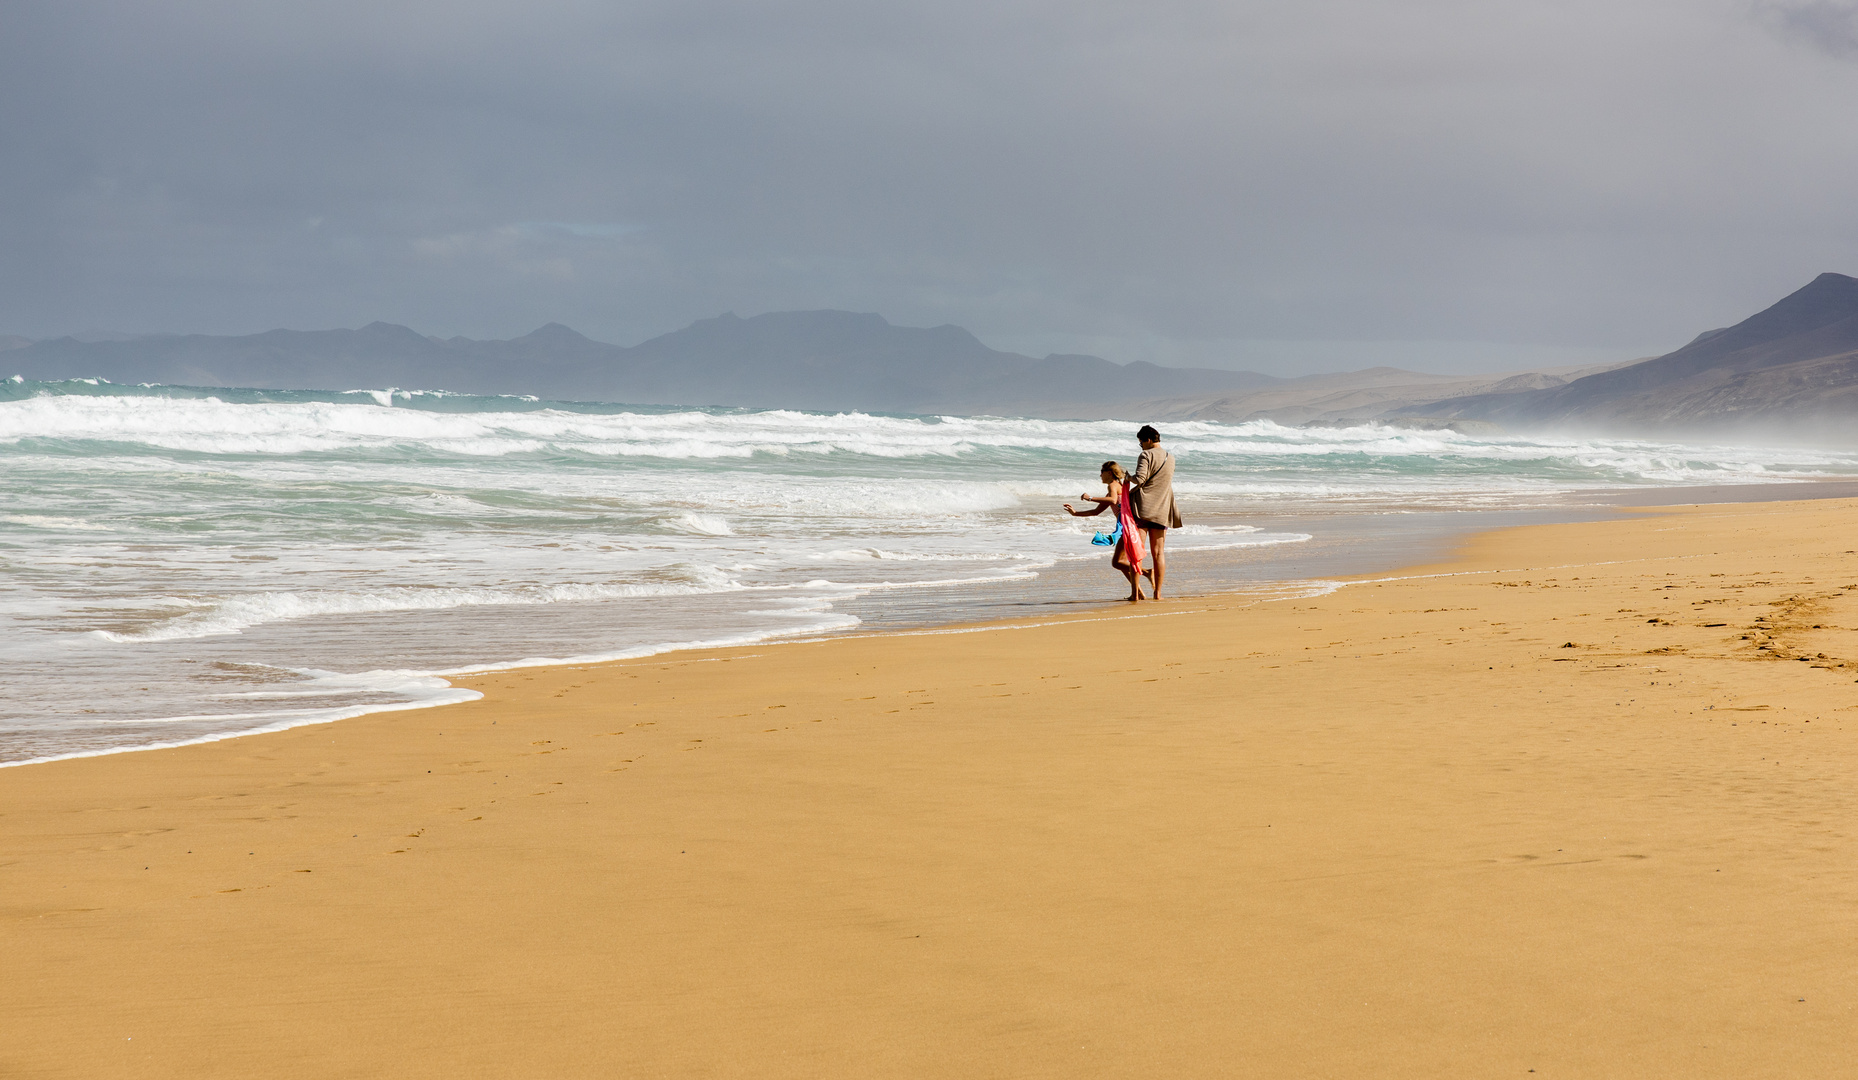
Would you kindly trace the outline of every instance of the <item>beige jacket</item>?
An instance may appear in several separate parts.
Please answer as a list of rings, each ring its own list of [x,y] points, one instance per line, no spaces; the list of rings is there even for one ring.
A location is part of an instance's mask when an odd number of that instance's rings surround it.
[[[1172,485],[1175,463],[1172,454],[1160,446],[1142,451],[1130,481],[1131,503],[1136,519],[1172,528],[1179,528],[1183,523],[1176,506]]]

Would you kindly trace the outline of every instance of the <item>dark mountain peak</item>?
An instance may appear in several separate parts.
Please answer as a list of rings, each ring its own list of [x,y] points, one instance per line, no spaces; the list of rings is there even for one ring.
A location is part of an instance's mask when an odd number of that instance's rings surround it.
[[[968,352],[994,352],[969,331],[959,326],[951,324],[945,324],[924,330],[910,330],[901,327],[905,332],[923,335],[927,339],[932,340],[943,346],[954,348]],[[1002,355],[1018,355],[1016,354],[998,354]]]
[[[375,321],[357,329],[354,333],[372,338],[387,340],[412,340],[423,344],[428,342],[427,338],[406,326],[379,321]]]
[[[1767,367],[1848,350],[1858,343],[1858,278],[1828,272],[1758,313],[1729,327],[1705,332],[1672,353],[1635,364],[1590,375],[1567,384],[1568,400],[1646,390],[1673,380],[1696,376],[1707,371]]]
[[[1841,290],[1844,295],[1851,296],[1854,292],[1858,292],[1858,278],[1834,272],[1821,272],[1802,292],[1815,288],[1836,289]]]
[[[743,349],[770,350],[775,354],[815,351],[821,349],[868,348],[898,334],[921,334],[925,331],[894,327],[879,315],[835,310],[769,312],[744,319],[731,313],[697,321],[682,329],[647,341],[636,348],[654,352],[669,348],[698,347],[713,350],[738,351]]]
[[[1858,314],[1858,278],[1830,272],[1821,274],[1807,285],[1753,316],[1718,333],[1707,335],[1686,348],[1707,344],[1713,349],[1737,349],[1819,329]]]
[[[591,340],[571,328],[557,322],[550,322],[515,340],[539,344],[555,343],[576,344],[591,343]]]
[[[892,325],[881,315],[874,313],[860,313],[835,309],[771,312],[736,321],[747,325],[778,326],[785,328],[855,328],[869,330],[888,328]]]
[[[1819,275],[1810,283],[1753,318],[1760,319],[1771,315],[1781,316],[1798,323],[1800,329],[1812,329],[1858,313],[1858,278],[1827,271]]]
[[[1400,411],[1535,424],[1567,424],[1647,430],[1711,429],[1718,432],[1736,425],[1816,423],[1835,416],[1848,438],[1852,411],[1858,396],[1858,277],[1823,272],[1807,285],[1732,327],[1703,333],[1674,353],[1578,378],[1562,386],[1515,393],[1484,394],[1410,407]]]

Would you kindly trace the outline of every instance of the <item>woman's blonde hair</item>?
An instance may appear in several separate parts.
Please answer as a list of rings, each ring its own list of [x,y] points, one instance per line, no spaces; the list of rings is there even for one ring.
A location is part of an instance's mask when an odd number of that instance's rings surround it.
[[[1110,473],[1118,482],[1125,481],[1128,474],[1116,461],[1112,460],[1104,463],[1101,468],[1101,472]]]

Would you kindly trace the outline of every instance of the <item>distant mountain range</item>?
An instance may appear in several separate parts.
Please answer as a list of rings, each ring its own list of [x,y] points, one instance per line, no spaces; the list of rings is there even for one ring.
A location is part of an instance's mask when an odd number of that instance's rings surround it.
[[[1135,415],[1134,403],[1145,398],[1201,395],[1280,383],[1286,380],[1251,372],[1163,367],[1143,362],[1121,365],[1093,356],[1052,354],[1041,359],[989,349],[965,329],[950,325],[924,329],[893,326],[877,314],[813,311],[710,318],[630,348],[594,341],[557,323],[512,340],[436,339],[381,321],[356,330],[274,331],[246,336],[153,336],[122,340],[49,339],[0,353],[0,366],[34,379],[100,377],[115,382],[300,389],[417,388],[631,403],[924,413],[1080,416]]]
[[[1573,380],[1565,385],[1519,393],[1487,393],[1408,405],[1393,414],[1493,421],[1510,428],[1575,428],[1653,433],[1726,435],[1770,433],[1858,440],[1858,278],[1827,272],[1771,307],[1731,327],[1705,332],[1675,353]]]
[[[1118,363],[1092,356],[1055,354],[1040,358],[992,350],[960,327],[898,328],[876,314],[814,311],[710,318],[630,348],[594,341],[555,323],[513,340],[436,339],[381,321],[356,330],[271,331],[242,337],[89,335],[34,342],[0,337],[0,367],[36,379],[99,377],[115,382],[301,389],[417,388],[643,404],[708,405],[819,410],[1242,422],[1264,418],[1287,424],[1353,424],[1371,420],[1419,427],[1495,425],[1515,430],[1573,428],[1666,435],[1790,434],[1858,442],[1858,279],[1828,272],[1768,309],[1732,327],[1710,331],[1668,356],[1613,365],[1454,378],[1388,368],[1288,379],[1251,372]]]

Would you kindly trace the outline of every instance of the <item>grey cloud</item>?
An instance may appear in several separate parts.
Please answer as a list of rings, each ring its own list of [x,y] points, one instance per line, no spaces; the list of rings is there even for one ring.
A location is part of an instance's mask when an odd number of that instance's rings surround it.
[[[830,307],[877,311],[902,324],[958,323],[1019,348],[1090,346],[1117,359],[1274,363],[1285,369],[1425,355],[1424,342],[1488,343],[1490,356],[1638,354],[1755,310],[1820,272],[1858,267],[1858,217],[1842,180],[1858,169],[1858,145],[1842,115],[1858,86],[1848,65],[1803,66],[1758,20],[1675,0],[1491,6],[1466,0],[1251,2],[652,3],[144,4],[73,1],[10,4],[1,40],[0,333],[48,334],[92,327],[224,331],[402,322],[430,333],[510,336],[552,319],[624,344],[721,312]]]
[[[1834,57],[1845,58],[1858,57],[1858,6],[1826,0],[1815,0],[1805,3],[1773,3],[1761,5],[1759,10],[1776,26],[1789,36],[1807,43]]]

